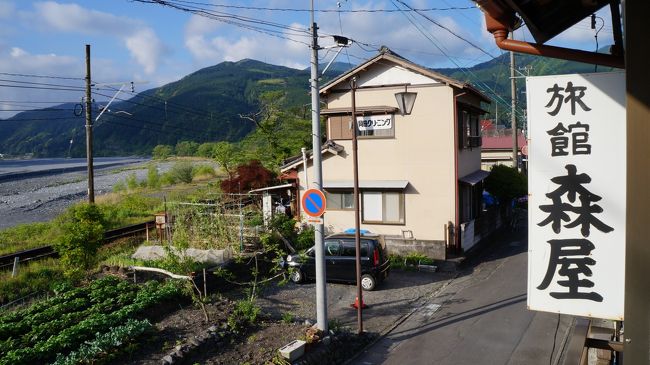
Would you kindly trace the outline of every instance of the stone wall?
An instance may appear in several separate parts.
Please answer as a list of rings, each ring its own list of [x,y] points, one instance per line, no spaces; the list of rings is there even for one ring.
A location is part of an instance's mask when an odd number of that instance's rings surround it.
[[[434,260],[446,260],[446,246],[445,241],[431,240],[406,239],[398,236],[384,236],[384,240],[387,248],[388,254],[404,256],[414,252],[420,253]]]

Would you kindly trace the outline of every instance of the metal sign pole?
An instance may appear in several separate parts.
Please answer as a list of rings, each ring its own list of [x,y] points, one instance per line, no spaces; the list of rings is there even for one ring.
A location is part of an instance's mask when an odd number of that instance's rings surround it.
[[[313,157],[314,175],[313,180],[316,189],[322,190],[322,170],[321,147],[320,116],[320,103],[318,79],[318,52],[319,48],[318,44],[317,25],[314,21],[314,2],[311,0],[311,9],[312,48],[311,57],[311,77],[310,81],[311,87],[312,125],[312,139]],[[327,332],[328,328],[327,315],[327,299],[325,278],[326,278],[323,236],[324,228],[324,223],[315,224],[315,259],[316,293],[317,323],[318,329]]]

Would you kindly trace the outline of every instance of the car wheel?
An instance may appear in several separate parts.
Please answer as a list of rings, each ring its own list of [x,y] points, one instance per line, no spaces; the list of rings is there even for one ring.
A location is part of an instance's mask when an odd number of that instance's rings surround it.
[[[361,277],[361,286],[364,290],[369,291],[370,291],[374,290],[376,286],[376,281],[375,279],[372,275],[366,274]]]
[[[295,283],[300,283],[304,281],[304,276],[303,272],[299,269],[294,269],[290,274],[290,280]]]

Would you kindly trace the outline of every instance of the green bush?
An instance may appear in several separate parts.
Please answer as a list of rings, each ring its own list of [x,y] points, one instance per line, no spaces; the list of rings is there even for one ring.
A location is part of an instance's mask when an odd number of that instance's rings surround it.
[[[192,183],[192,175],[193,167],[191,163],[186,161],[182,161],[174,164],[170,171],[170,175],[173,177],[175,181],[186,183]]]
[[[435,262],[433,260],[423,254],[415,252],[411,252],[405,256],[395,255],[390,255],[389,258],[391,267],[406,270],[412,270],[420,264],[425,265],[431,265]]]
[[[313,225],[308,227],[304,228],[298,233],[296,241],[296,250],[306,250],[314,245],[314,229]]]
[[[192,177],[203,176],[215,176],[215,170],[212,166],[205,164],[200,164],[202,165],[197,165],[193,167],[192,172]]]
[[[153,159],[165,159],[169,157],[173,154],[173,147],[169,145],[158,145],[154,147],[152,151],[152,155]]]
[[[118,180],[113,186],[112,190],[117,193],[125,191],[127,187],[125,182],[121,180]]]
[[[156,189],[161,187],[161,178],[158,172],[157,166],[156,166],[152,164],[148,166],[146,185],[150,188]]]
[[[234,331],[238,330],[243,326],[250,325],[254,325],[260,313],[261,309],[257,306],[253,300],[241,300],[236,303],[234,310],[228,318],[227,323],[230,329]]]
[[[99,208],[95,204],[81,203],[70,208],[62,215],[57,218],[57,223],[62,230],[62,234],[54,245],[55,250],[59,253],[64,268],[66,276],[72,278],[80,278],[84,270],[89,268],[94,264],[96,252],[102,241],[104,229],[104,218]]]
[[[139,186],[136,175],[135,173],[131,173],[126,179],[126,184],[129,190],[136,190]]]
[[[527,194],[527,180],[525,175],[519,172],[514,168],[502,165],[494,165],[489,175],[485,180],[485,189],[499,200],[500,203],[507,203],[513,199]]]

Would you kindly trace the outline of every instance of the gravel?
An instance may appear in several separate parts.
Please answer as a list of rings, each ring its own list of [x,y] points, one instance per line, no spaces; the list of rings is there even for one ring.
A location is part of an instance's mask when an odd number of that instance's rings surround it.
[[[8,228],[16,225],[25,223],[49,221],[61,213],[68,207],[77,202],[87,198],[87,178],[86,171],[78,172],[61,173],[25,179],[0,182],[0,224],[0,229]],[[124,181],[129,176],[134,173],[139,180],[147,178],[147,163],[140,163],[95,170],[95,196],[111,192],[114,185],[119,181]],[[160,173],[165,172],[171,167],[171,163],[159,163],[158,168]]]

